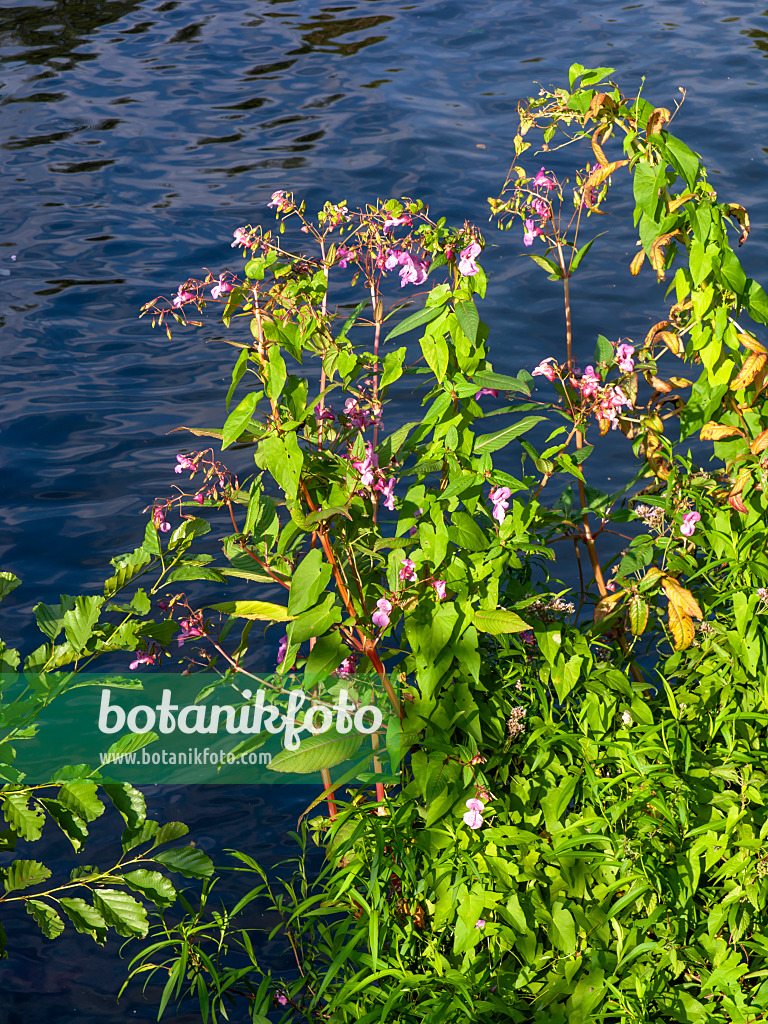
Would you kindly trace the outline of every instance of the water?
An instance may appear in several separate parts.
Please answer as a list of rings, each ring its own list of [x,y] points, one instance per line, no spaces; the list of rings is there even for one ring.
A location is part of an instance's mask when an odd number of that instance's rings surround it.
[[[316,210],[327,197],[357,206],[381,194],[419,196],[452,221],[486,222],[485,196],[496,195],[509,165],[517,101],[544,84],[562,84],[570,63],[614,66],[625,93],[633,94],[645,74],[645,96],[669,108],[688,89],[675,130],[703,156],[720,196],[749,207],[754,232],[739,254],[750,277],[768,279],[766,155],[768,151],[768,18],[756,3],[634,3],[417,0],[357,0],[321,7],[306,0],[143,2],[25,2],[0,9],[0,95],[3,156],[0,255],[4,495],[0,549],[3,568],[16,572],[25,584],[3,603],[2,636],[29,651],[38,641],[29,623],[33,603],[95,590],[111,555],[134,547],[143,529],[142,508],[169,491],[180,423],[219,425],[231,350],[210,343],[217,327],[174,331],[172,342],[136,315],[141,304],[159,293],[172,294],[187,275],[240,266],[227,241],[238,224],[270,220],[265,205],[275,188],[292,190]],[[5,922],[15,938],[14,960],[3,969],[0,1023],[74,1021],[90,1024],[154,1018],[153,1008],[133,989],[118,1009],[113,999],[126,971],[114,939],[103,952],[81,935],[44,944],[26,919]],[[520,238],[488,227],[484,264],[492,279],[482,316],[491,324],[495,368],[513,373],[561,350],[560,294],[521,253]],[[612,236],[597,243],[574,289],[577,358],[588,363],[596,333],[640,339],[664,311],[663,295],[647,272],[634,282],[626,270],[635,250],[626,198],[610,202]],[[307,803],[305,792],[279,795],[292,803],[276,807],[269,790],[155,790],[149,794],[154,815],[181,817],[206,849],[240,846],[268,863],[286,852],[281,838]],[[631,459],[623,438],[613,438],[604,471],[611,487],[629,478]],[[92,856],[107,862],[110,830],[105,829]],[[546,164],[564,174],[568,149]],[[278,636],[259,655],[265,666],[273,659]],[[66,849],[53,844],[48,859],[67,860]]]

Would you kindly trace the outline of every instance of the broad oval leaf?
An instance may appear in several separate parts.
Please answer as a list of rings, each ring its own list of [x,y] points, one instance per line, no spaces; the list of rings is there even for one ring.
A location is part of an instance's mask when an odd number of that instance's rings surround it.
[[[126,892],[112,889],[95,889],[93,893],[94,907],[102,916],[107,925],[113,927],[118,934],[126,938],[146,936],[149,927],[145,908],[136,900]]]
[[[473,624],[477,630],[495,635],[511,633],[518,633],[531,628],[529,624],[525,622],[514,612],[499,609],[494,610],[479,609],[474,611]]]
[[[753,382],[758,373],[762,370],[765,365],[768,358],[765,354],[752,352],[747,358],[741,369],[735,378],[730,382],[730,391],[736,391],[746,387]]]
[[[701,428],[700,437],[701,440],[719,440],[723,438],[735,436],[744,436],[740,428],[718,423],[715,421],[710,421]]]
[[[8,866],[4,883],[6,892],[23,890],[42,883],[51,876],[52,871],[40,862],[28,860],[15,860]]]
[[[361,746],[363,738],[361,734],[354,732],[343,734],[339,733],[334,729],[302,740],[299,746],[294,750],[284,749],[275,756],[268,766],[269,770],[285,773],[309,774],[333,767],[351,758]]]
[[[668,608],[668,617],[669,625],[673,638],[673,644],[676,651],[684,650],[691,646],[694,639],[695,633],[692,619],[681,610],[681,607],[670,601]]]
[[[54,908],[39,900],[28,899],[25,903],[25,911],[32,916],[40,928],[45,938],[54,939],[64,931],[65,925],[61,918]]]
[[[216,611],[242,618],[254,620],[275,621],[291,621],[296,617],[288,614],[287,608],[267,602],[255,601],[230,601],[205,606]]]
[[[210,878],[213,873],[214,866],[210,858],[203,852],[191,846],[178,849],[171,849],[154,855],[154,859],[171,870],[180,873],[185,877],[196,878]]]

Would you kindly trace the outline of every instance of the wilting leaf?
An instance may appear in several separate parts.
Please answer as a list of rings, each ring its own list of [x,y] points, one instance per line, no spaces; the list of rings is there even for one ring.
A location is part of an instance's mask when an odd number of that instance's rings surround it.
[[[582,190],[584,192],[590,189],[598,187],[618,169],[628,164],[629,160],[622,160],[608,163],[593,170],[583,185]]]
[[[746,333],[738,333],[737,338],[741,344],[754,353],[768,354],[768,350],[755,338],[751,335]]]
[[[690,617],[685,614],[678,606],[670,602],[668,609],[668,619],[671,633],[673,637],[675,650],[686,650],[693,641],[695,634],[693,623]]]
[[[661,340],[670,352],[677,357],[682,357],[684,354],[684,345],[679,336],[672,332],[667,331],[663,331],[658,333],[656,337]]]
[[[752,442],[750,446],[750,450],[754,455],[759,454],[768,448],[768,429],[761,432]]]
[[[738,241],[739,248],[745,242],[749,235],[750,231],[750,223],[748,214],[745,208],[737,204],[726,204],[726,214],[736,220],[741,230],[741,234]]]
[[[600,127],[594,134],[591,141],[594,154],[601,166],[607,166],[609,162],[606,157],[599,143],[599,138],[604,130]]]
[[[645,259],[646,254],[644,249],[641,249],[635,256],[630,265],[630,272],[632,276],[637,276]]]
[[[670,602],[676,606],[681,612],[687,616],[694,618],[702,619],[701,609],[693,595],[689,590],[681,586],[674,578],[667,576],[662,581],[662,586]]]
[[[663,125],[669,122],[671,117],[670,111],[666,108],[655,108],[649,116],[646,129],[646,137],[653,133],[658,134],[661,130]]]
[[[710,421],[701,428],[700,437],[701,440],[720,440],[724,438],[738,435],[743,436],[742,430],[737,427],[718,423],[714,421]]]
[[[665,280],[665,272],[664,268],[665,256],[665,247],[671,239],[678,236],[680,233],[677,229],[676,231],[665,233],[659,236],[651,243],[649,255],[650,262],[657,274],[658,280]]]
[[[765,364],[768,357],[762,353],[756,353],[752,352],[747,358],[741,369],[735,378],[730,382],[730,390],[735,391],[742,389],[752,383]]]

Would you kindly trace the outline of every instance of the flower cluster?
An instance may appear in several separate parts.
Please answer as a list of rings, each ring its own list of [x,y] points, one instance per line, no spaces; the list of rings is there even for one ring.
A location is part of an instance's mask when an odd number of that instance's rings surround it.
[[[363,430],[372,425],[381,426],[381,413],[377,410],[374,411],[363,408],[360,404],[359,400],[351,397],[346,400],[344,409],[344,413],[348,418],[350,425],[358,429]],[[334,415],[331,410],[329,415],[327,411],[322,411],[317,418],[328,419],[335,419]]]
[[[637,506],[634,510],[643,523],[650,528],[655,530],[659,530],[663,529],[664,519],[664,513],[661,508],[648,506],[643,504]]]
[[[511,711],[507,724],[508,734],[511,740],[521,735],[525,732],[525,724],[523,720],[526,715],[526,709],[522,707],[513,707]]]
[[[394,488],[396,481],[395,477],[391,477],[387,480],[384,475],[379,469],[378,462],[378,457],[373,451],[372,445],[368,442],[365,446],[365,454],[362,460],[351,460],[351,465],[361,474],[361,483],[364,488],[372,492],[380,492],[383,498],[384,507],[391,511],[395,509],[394,500]]]
[[[425,254],[422,258],[416,257],[406,250],[398,249],[391,249],[383,250],[379,249],[377,264],[383,270],[394,270],[400,266],[399,274],[402,288],[407,284],[421,285],[425,283],[431,262],[431,257]]]
[[[203,621],[202,612],[191,614],[189,618],[181,620],[180,624],[182,631],[177,637],[178,647],[182,647],[187,640],[201,637],[206,635],[203,626]]]
[[[282,190],[278,190],[273,193],[271,197],[271,202],[266,205],[271,208],[276,208],[277,212],[282,213],[287,213],[292,211],[295,207],[292,194],[289,194]]]

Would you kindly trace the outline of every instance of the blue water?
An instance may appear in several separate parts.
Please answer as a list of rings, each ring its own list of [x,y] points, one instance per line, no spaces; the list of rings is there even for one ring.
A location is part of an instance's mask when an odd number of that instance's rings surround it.
[[[219,425],[232,350],[212,343],[218,327],[174,331],[172,342],[137,318],[139,305],[207,268],[236,270],[240,260],[228,244],[235,226],[270,221],[269,198],[275,189],[292,190],[316,210],[327,197],[356,206],[381,195],[419,196],[450,221],[486,223],[486,196],[496,195],[510,162],[517,101],[544,84],[563,84],[570,63],[614,66],[625,93],[633,95],[646,75],[645,96],[669,108],[688,90],[675,130],[703,155],[720,196],[749,207],[754,232],[739,254],[749,276],[767,280],[768,17],[757,3],[663,2],[630,3],[414,0],[355,0],[322,7],[307,0],[184,0],[180,2],[25,2],[0,9],[0,96],[3,158],[0,246],[2,380],[2,568],[16,572],[25,584],[3,603],[2,638],[27,650],[39,642],[29,624],[32,604],[66,593],[95,592],[111,555],[135,547],[143,530],[142,509],[176,482],[171,470],[181,443],[167,432],[182,423]],[[76,1021],[91,1024],[154,1018],[154,1008],[133,988],[118,1009],[113,1000],[125,972],[114,939],[103,952],[79,935],[45,944],[25,918],[5,921],[14,949],[0,981],[0,1024]],[[486,225],[484,264],[492,280],[482,316],[490,323],[495,369],[512,372],[562,351],[561,294],[521,252],[520,237]],[[664,311],[663,296],[649,273],[633,281],[626,269],[635,251],[628,196],[618,190],[610,205],[612,236],[597,243],[574,287],[577,362],[589,362],[597,332],[639,340]],[[280,806],[269,790],[151,790],[152,813],[187,820],[199,845],[214,852],[237,845],[269,863],[285,853],[282,837],[306,804],[306,792],[280,790]],[[615,437],[602,468],[606,488],[628,480],[632,457],[623,438]],[[105,828],[89,858],[106,864],[110,831]],[[393,419],[415,410],[414,399],[400,391]],[[567,174],[569,149],[545,162],[556,173]],[[67,861],[66,847],[51,843],[45,857]],[[274,659],[277,636],[258,656],[265,667]]]

